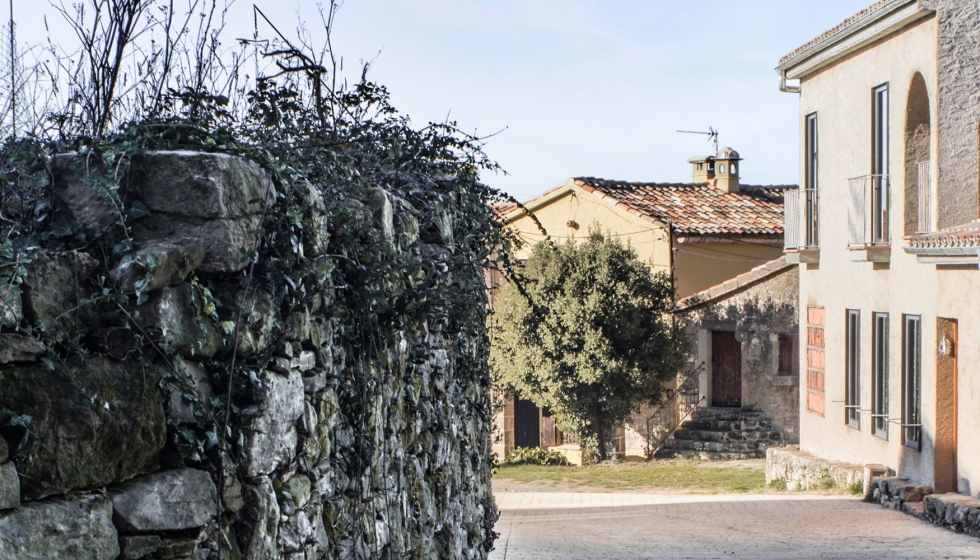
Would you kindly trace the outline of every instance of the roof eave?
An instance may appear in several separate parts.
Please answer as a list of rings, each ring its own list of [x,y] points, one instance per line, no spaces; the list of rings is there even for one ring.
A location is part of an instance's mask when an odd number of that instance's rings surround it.
[[[922,19],[933,16],[935,12],[920,6],[919,0],[891,0],[882,7],[870,13],[851,24],[782,60],[775,70],[789,79],[799,79],[804,78],[851,54],[864,48],[870,44]]]

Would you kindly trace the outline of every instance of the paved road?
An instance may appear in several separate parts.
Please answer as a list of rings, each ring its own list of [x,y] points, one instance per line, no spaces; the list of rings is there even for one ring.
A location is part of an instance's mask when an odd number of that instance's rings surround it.
[[[926,524],[908,515],[846,497],[792,494],[778,495],[687,495],[536,492],[497,492],[496,499],[502,514],[495,528],[500,534],[495,551],[490,554],[490,560],[605,559],[718,559],[759,560],[820,559],[980,559],[980,540]]]

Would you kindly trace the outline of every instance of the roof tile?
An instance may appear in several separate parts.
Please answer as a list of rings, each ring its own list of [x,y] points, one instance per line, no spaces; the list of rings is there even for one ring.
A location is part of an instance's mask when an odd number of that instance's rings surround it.
[[[681,235],[757,235],[764,236],[781,235],[783,231],[783,192],[796,186],[741,186],[740,192],[728,193],[704,183],[694,184],[640,183],[608,180],[590,177],[581,177],[574,180],[585,190],[602,194],[623,205],[628,211],[665,222],[672,222],[675,232]]]

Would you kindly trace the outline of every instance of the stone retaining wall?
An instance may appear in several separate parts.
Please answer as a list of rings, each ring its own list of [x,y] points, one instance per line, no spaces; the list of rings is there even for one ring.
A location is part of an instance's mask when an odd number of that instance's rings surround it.
[[[808,490],[832,485],[841,488],[852,488],[861,483],[864,495],[868,495],[871,490],[869,484],[873,475],[884,472],[886,468],[879,466],[864,466],[828,461],[821,459],[799,450],[797,445],[779,448],[768,448],[766,458],[766,485],[778,480],[785,481],[787,488],[791,490]]]
[[[342,319],[351,312],[336,300],[332,280],[297,303],[256,281],[243,295],[248,252],[256,243],[263,199],[276,200],[276,190],[263,170],[251,162],[220,154],[161,152],[142,156],[132,189],[146,213],[131,224],[132,250],[119,261],[85,248],[32,253],[21,292],[4,292],[0,358],[0,560],[57,559],[212,559],[225,558],[309,560],[324,558],[485,558],[496,511],[489,487],[489,378],[483,375],[482,331],[440,321],[438,310],[384,317],[375,321],[400,321],[398,329],[379,331],[375,322],[350,333]],[[442,291],[444,303],[483,316],[480,298],[454,296],[460,277],[480,271],[448,270],[452,253],[464,250],[453,241],[451,215],[423,216],[386,190],[376,189],[349,203],[362,227],[381,232],[391,254],[422,255],[426,264],[412,278]],[[96,231],[118,218],[93,181],[80,174],[75,156],[56,157],[53,202],[61,216]],[[246,391],[233,395],[229,458],[221,459],[216,448],[228,388],[227,367],[236,345]],[[369,356],[355,355],[354,337],[375,336]],[[334,268],[322,247],[309,246],[305,254],[320,255],[326,271]],[[243,301],[241,328],[236,331],[234,310]],[[440,224],[438,231],[420,231],[419,222]],[[388,283],[390,293],[401,292],[397,282]]]

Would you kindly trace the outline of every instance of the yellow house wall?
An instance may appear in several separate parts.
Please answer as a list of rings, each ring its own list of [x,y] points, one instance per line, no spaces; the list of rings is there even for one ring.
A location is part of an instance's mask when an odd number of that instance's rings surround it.
[[[735,277],[767,262],[780,258],[783,250],[781,245],[762,245],[746,243],[694,243],[689,242],[675,244],[675,285],[678,299],[695,294]]]
[[[890,219],[891,263],[850,262],[848,249],[848,178],[871,173],[871,88],[889,82],[890,209],[900,214],[904,208],[905,109],[909,87],[916,71],[923,73],[930,94],[934,185],[937,175],[937,22],[930,18],[802,82],[800,119],[802,131],[805,117],[816,110],[819,121],[819,149],[820,251],[818,264],[800,265],[801,450],[829,459],[859,464],[882,463],[915,482],[932,484],[936,409],[936,322],[939,317],[959,319],[958,376],[958,471],[960,492],[978,496],[980,488],[980,413],[980,300],[980,271],[944,269],[921,263],[903,251],[903,219]],[[861,310],[861,409],[871,409],[871,370],[872,312],[889,312],[889,417],[900,418],[902,402],[902,314],[922,316],[922,387],[923,443],[921,452],[902,446],[900,426],[889,425],[888,440],[872,435],[870,417],[863,414],[860,430],[845,425],[845,310]],[[806,411],[806,309],[811,306],[826,308],[825,415]]]
[[[536,217],[554,241],[561,242],[583,240],[588,234],[590,226],[598,224],[603,233],[610,232],[635,249],[640,260],[648,264],[654,271],[669,270],[669,248],[666,230],[662,224],[647,221],[616,208],[592,194],[575,187],[567,187],[567,191],[546,205],[533,210]],[[534,245],[545,238],[532,219],[525,216],[511,222],[510,226],[519,232],[526,245],[516,254],[521,259],[529,257]],[[571,228],[566,224],[571,220],[577,224],[578,228]]]

